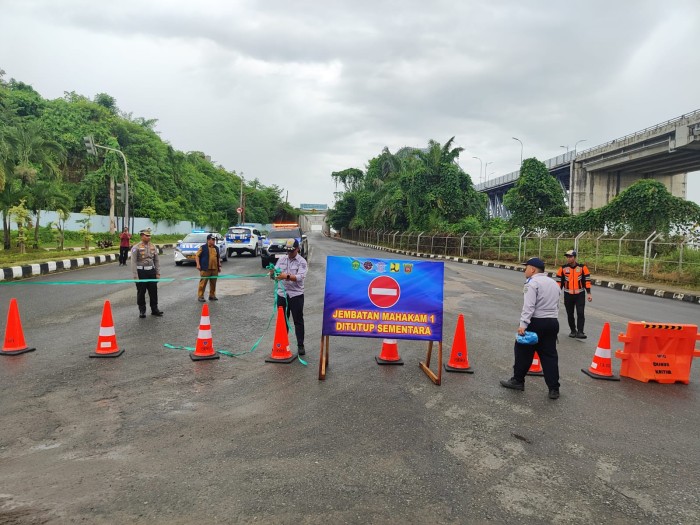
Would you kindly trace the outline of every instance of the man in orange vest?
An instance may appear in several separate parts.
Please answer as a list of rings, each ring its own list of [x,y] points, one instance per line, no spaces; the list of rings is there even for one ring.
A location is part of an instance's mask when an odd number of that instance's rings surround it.
[[[569,327],[571,331],[568,337],[582,339],[588,338],[584,332],[585,317],[584,315],[585,301],[585,295],[587,295],[587,301],[592,302],[591,290],[590,273],[586,265],[578,263],[576,259],[578,253],[574,250],[570,250],[565,253],[567,259],[567,263],[559,268],[557,275],[560,281],[560,286],[564,292],[564,303],[567,314]],[[576,310],[576,320],[574,317],[574,310]]]

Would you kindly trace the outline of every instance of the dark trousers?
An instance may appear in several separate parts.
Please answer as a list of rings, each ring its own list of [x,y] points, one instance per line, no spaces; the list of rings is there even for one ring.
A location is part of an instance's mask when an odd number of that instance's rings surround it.
[[[130,248],[128,247],[121,247],[120,245],[119,254],[119,264],[122,265],[126,265],[128,259],[128,255]]]
[[[564,293],[564,303],[567,314],[568,322],[571,332],[584,332],[584,327],[585,321],[584,312],[586,296],[585,291],[577,294]],[[576,322],[574,318],[574,308],[576,311]]]
[[[514,347],[515,361],[513,378],[519,382],[523,382],[528,371],[532,364],[534,353],[538,353],[543,371],[545,382],[550,389],[559,389],[558,355],[556,345],[559,328],[558,318],[532,318],[527,330],[538,334],[538,343],[531,345],[524,345],[516,342]]]
[[[288,320],[291,313],[293,319],[296,337],[298,346],[303,346],[305,333],[304,328],[303,310],[304,304],[304,294],[293,297],[283,297],[278,295],[277,300],[277,306],[281,306],[285,308],[285,313]]]
[[[146,309],[145,295],[147,290],[148,292],[151,312],[158,311],[158,299],[157,282],[136,282],[137,294],[137,303],[140,312],[144,313]],[[139,279],[155,279],[156,275],[155,270],[137,270]]]

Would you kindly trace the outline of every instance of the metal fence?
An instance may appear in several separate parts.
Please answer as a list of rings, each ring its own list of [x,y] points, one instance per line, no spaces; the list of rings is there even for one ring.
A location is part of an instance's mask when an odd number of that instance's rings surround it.
[[[540,257],[552,268],[564,263],[564,253],[572,248],[578,251],[578,260],[588,265],[590,271],[607,275],[693,286],[700,286],[700,247],[694,239],[682,237],[673,237],[654,233],[645,238],[634,238],[629,234],[618,236],[597,232],[582,232],[573,237],[565,234],[512,232],[497,234],[484,233],[459,235],[434,232],[407,232],[383,230],[352,230],[343,228],[341,232],[341,238],[404,251],[505,262],[520,262],[532,257]]]

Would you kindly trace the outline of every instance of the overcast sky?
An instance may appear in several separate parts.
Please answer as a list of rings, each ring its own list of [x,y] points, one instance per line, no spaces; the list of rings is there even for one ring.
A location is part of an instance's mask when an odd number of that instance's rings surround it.
[[[10,77],[30,84],[45,98],[54,99],[71,90],[91,98],[104,91],[115,98],[121,111],[157,121],[156,131],[177,150],[205,152],[225,168],[288,190],[290,203],[333,203],[334,186],[330,173],[351,167],[362,168],[386,146],[393,152],[404,146],[425,147],[431,138],[442,144],[455,135],[455,145],[464,148],[459,164],[479,183],[481,157],[487,179],[517,170],[522,140],[525,157],[550,158],[578,145],[578,151],[700,109],[700,68],[697,54],[700,0],[635,0],[570,2],[555,0],[346,1],[126,0],[0,0],[0,68]],[[700,204],[700,173],[689,175],[689,197]]]

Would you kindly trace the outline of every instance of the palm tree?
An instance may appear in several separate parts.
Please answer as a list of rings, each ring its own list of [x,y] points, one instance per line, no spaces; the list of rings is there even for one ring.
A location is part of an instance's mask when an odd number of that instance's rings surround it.
[[[14,128],[9,128],[5,142],[10,146],[6,147],[7,156],[3,158],[5,184],[0,199],[0,207],[3,213],[4,246],[6,250],[10,248],[10,228],[8,212],[10,208],[18,203],[20,198],[27,195],[29,187],[35,182],[39,173],[48,179],[60,180],[61,176],[60,164],[65,160],[64,149],[56,142],[46,139],[38,122],[34,121],[26,124],[21,124]]]
[[[446,198],[441,189],[452,177],[455,170],[456,160],[464,149],[460,147],[452,148],[455,137],[451,137],[443,146],[434,140],[430,140],[427,150],[413,150],[418,161],[414,175],[411,181],[408,197],[409,212],[412,225],[421,229],[433,227],[440,219],[444,219]]]

